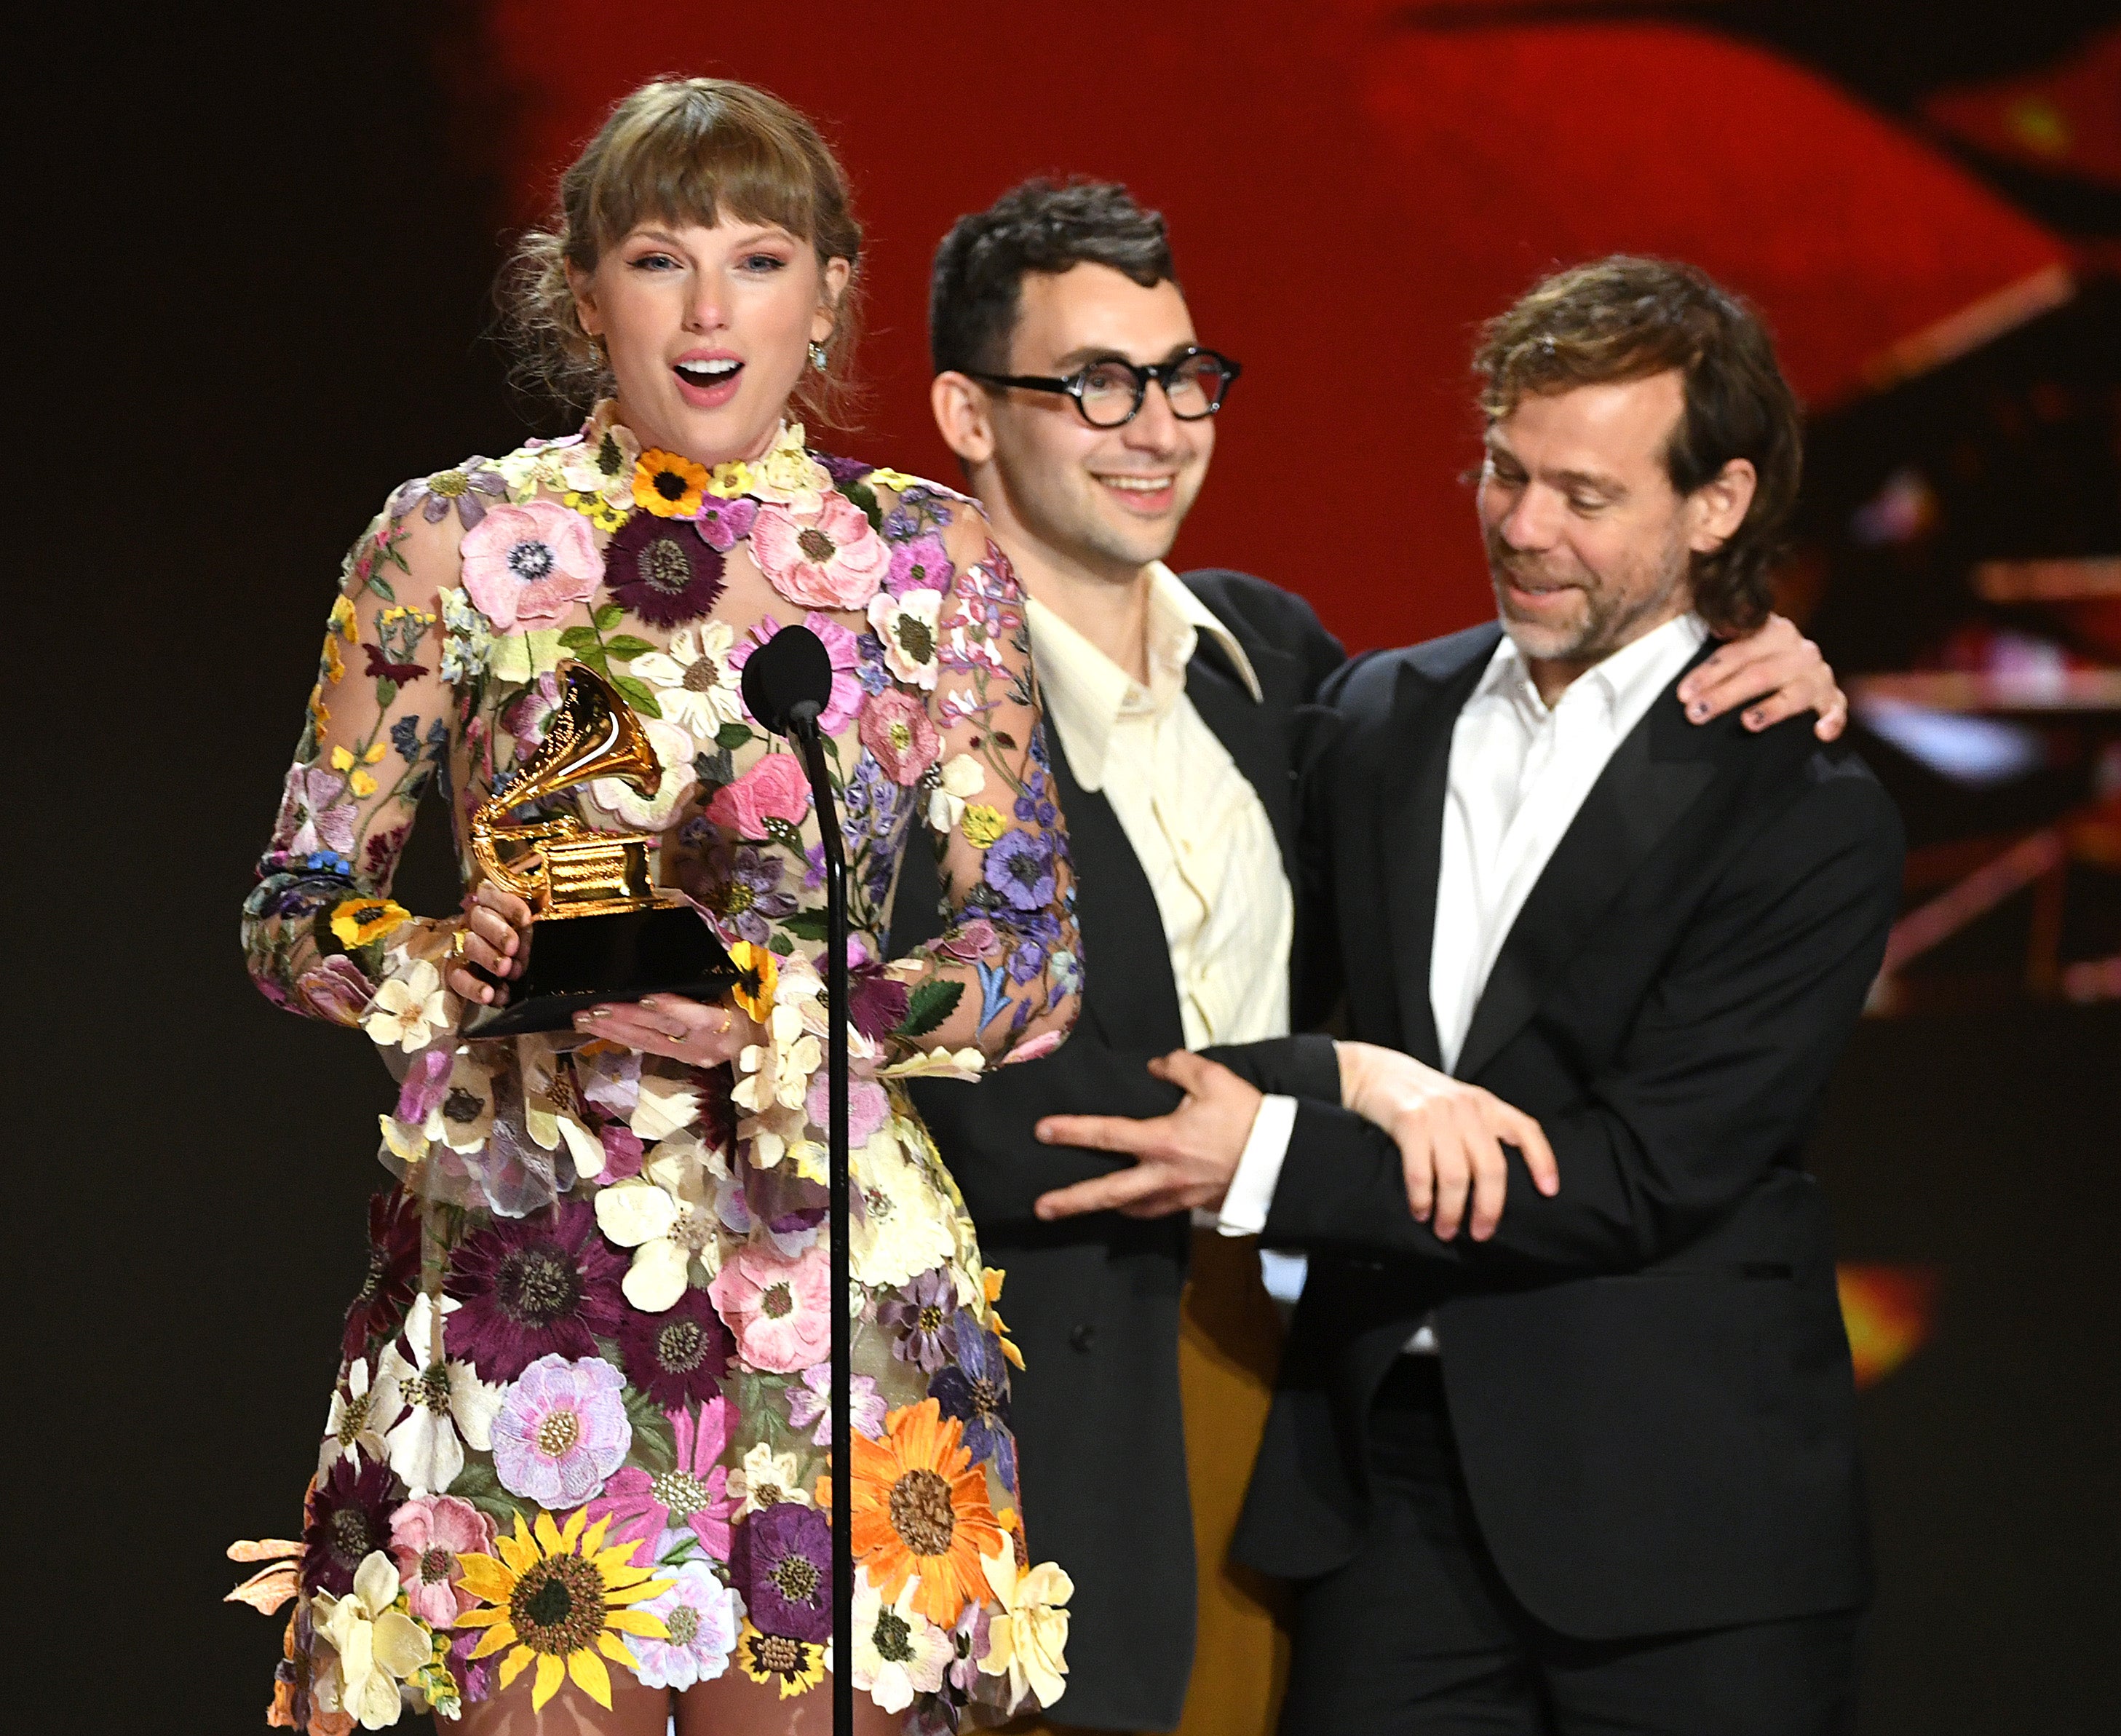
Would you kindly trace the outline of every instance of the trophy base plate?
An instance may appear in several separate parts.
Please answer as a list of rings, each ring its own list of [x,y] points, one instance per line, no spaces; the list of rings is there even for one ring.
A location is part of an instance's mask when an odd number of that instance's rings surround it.
[[[629,912],[538,922],[532,929],[529,968],[523,978],[496,984],[506,989],[507,1001],[471,1008],[460,1026],[460,1034],[468,1040],[496,1038],[535,1032],[571,1029],[575,1015],[593,1006],[637,1001],[652,993],[675,994],[710,1002],[723,998],[741,975],[709,924],[692,907],[665,905]]]

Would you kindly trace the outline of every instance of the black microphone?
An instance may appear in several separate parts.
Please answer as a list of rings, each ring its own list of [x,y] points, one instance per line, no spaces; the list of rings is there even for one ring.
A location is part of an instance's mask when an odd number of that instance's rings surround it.
[[[798,744],[817,811],[827,894],[825,964],[827,1006],[828,1137],[830,1281],[832,1294],[844,1299],[851,1293],[850,1187],[847,916],[845,857],[839,819],[818,720],[831,701],[833,674],[830,656],[819,636],[800,624],[784,628],[748,658],[741,675],[741,693],[747,708],[762,727]],[[851,1736],[853,1729],[852,1610],[855,1577],[851,1543],[852,1453],[842,1449],[833,1456],[831,1476],[833,1524],[832,1626],[841,1661],[832,1681],[832,1723],[835,1736]],[[832,1309],[830,1389],[833,1440],[844,1443],[852,1438],[851,1329],[845,1305]]]
[[[805,626],[784,627],[748,659],[741,674],[741,694],[748,708],[765,730],[785,737],[814,722],[830,702],[832,679],[831,657],[820,637]]]

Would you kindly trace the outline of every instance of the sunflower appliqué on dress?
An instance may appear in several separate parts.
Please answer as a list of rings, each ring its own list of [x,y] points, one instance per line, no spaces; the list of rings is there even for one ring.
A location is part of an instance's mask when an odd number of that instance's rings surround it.
[[[371,1209],[369,1272],[349,1312],[301,1540],[238,1546],[259,1569],[239,1594],[263,1609],[294,1602],[271,1722],[328,1736],[525,1690],[539,1707],[564,1687],[608,1705],[613,1668],[676,1692],[733,1670],[784,1696],[814,1689],[840,1659],[860,1688],[919,1732],[956,1731],[1051,1704],[1064,1685],[1067,1575],[1026,1553],[999,1292],[957,1192],[898,1083],[1046,1053],[1071,1023],[1082,984],[1071,873],[1040,726],[1021,595],[971,502],[902,474],[817,455],[788,427],[761,459],[710,468],[641,446],[604,405],[576,436],[466,464],[402,487],[350,554],[244,936],[258,986],[291,1011],[364,1029],[400,1080],[378,1154],[399,1181]],[[441,793],[464,861],[468,816],[543,740],[569,659],[596,667],[636,707],[664,772],[655,796],[598,782],[562,798],[584,824],[651,834],[660,880],[690,895],[746,973],[737,997],[765,1033],[728,1068],[698,1069],[600,1042],[543,1036],[467,1044],[444,975],[451,922],[415,917],[390,898],[390,880],[422,797]],[[832,1644],[826,1219],[823,850],[801,768],[744,710],[740,671],[759,644],[797,620],[825,642],[834,679],[823,724],[850,867],[855,1370],[855,1631]],[[917,838],[936,852],[953,919],[920,954],[892,960],[882,928],[899,862]]]

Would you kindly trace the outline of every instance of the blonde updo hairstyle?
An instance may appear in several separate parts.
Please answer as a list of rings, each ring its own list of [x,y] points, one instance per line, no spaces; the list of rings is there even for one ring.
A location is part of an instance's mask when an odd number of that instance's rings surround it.
[[[619,101],[594,137],[560,178],[557,205],[547,226],[524,233],[504,271],[499,292],[505,325],[517,352],[515,378],[577,408],[613,389],[608,366],[580,325],[566,268],[591,273],[604,254],[643,222],[713,226],[724,211],[742,222],[776,224],[814,248],[820,270],[834,257],[849,261],[850,279],[836,306],[824,371],[806,367],[793,397],[807,418],[844,429],[853,409],[851,364],[858,329],[857,266],[861,239],[844,171],[813,124],[779,98],[739,82],[698,77],[651,81]]]

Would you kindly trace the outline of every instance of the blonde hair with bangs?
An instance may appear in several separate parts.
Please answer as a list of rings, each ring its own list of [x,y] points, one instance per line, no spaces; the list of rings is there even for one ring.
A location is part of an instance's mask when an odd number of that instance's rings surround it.
[[[556,209],[547,226],[524,233],[504,271],[499,292],[506,328],[518,352],[515,377],[576,408],[612,388],[608,369],[582,329],[567,279],[567,266],[590,273],[605,252],[646,221],[713,226],[723,212],[743,221],[776,225],[814,248],[820,268],[836,257],[857,267],[861,240],[844,170],[812,123],[779,98],[738,82],[697,77],[653,81],[624,97],[559,180]],[[857,278],[852,274],[836,306],[824,371],[806,369],[793,395],[806,417],[836,427],[848,427],[851,404],[851,362],[858,328]]]

